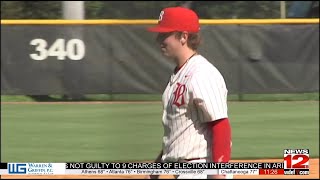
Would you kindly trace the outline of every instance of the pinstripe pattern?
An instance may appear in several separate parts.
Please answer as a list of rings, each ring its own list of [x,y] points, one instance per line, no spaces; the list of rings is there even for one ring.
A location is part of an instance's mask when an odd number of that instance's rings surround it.
[[[201,55],[196,55],[191,58],[176,74],[172,74],[167,86],[162,96],[163,106],[163,118],[162,122],[164,127],[163,146],[163,152],[162,161],[176,161],[181,158],[184,159],[204,157],[208,159],[211,157],[211,142],[211,132],[208,128],[205,122],[208,122],[227,117],[227,90],[224,79],[217,69]]]

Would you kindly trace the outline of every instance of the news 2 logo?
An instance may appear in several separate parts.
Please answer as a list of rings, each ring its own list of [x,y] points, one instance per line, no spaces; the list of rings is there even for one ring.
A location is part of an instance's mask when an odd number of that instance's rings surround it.
[[[8,163],[8,174],[26,174],[26,164],[24,163]]]
[[[284,169],[308,169],[309,167],[309,149],[284,149]]]

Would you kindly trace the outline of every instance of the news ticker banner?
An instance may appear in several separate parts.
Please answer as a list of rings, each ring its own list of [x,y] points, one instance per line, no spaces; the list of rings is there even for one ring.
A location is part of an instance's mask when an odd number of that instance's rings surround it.
[[[180,163],[176,162],[158,163],[105,163],[101,162],[97,163],[92,163],[88,162],[84,163],[4,163],[0,163],[0,174],[3,175],[56,175],[175,175],[190,174],[194,175],[198,174],[215,175],[309,175],[309,149],[284,149],[284,162],[261,162],[243,163],[239,162],[225,163],[192,163],[188,162]]]

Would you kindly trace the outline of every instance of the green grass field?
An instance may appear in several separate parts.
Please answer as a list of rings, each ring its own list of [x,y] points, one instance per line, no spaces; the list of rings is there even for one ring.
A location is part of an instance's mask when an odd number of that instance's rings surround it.
[[[90,161],[108,161],[151,160],[156,157],[161,147],[162,128],[161,121],[162,111],[161,102],[145,104],[28,104],[1,104],[1,162],[66,162],[75,161],[79,162]],[[262,158],[282,158],[283,148],[309,148],[313,157],[319,157],[319,101],[290,101],[288,102],[229,102],[229,114],[233,131],[233,159]]]
[[[310,100],[315,101],[319,101],[319,92],[314,93],[310,93],[282,94],[241,94],[243,95],[235,94],[228,94],[228,101],[306,101]],[[77,99],[76,101],[161,101],[161,94],[90,94],[88,95],[83,95],[83,98]],[[1,95],[1,101],[6,102],[37,101],[29,96],[17,95]],[[62,95],[50,95],[39,100],[40,101],[75,101],[74,99],[64,99]]]

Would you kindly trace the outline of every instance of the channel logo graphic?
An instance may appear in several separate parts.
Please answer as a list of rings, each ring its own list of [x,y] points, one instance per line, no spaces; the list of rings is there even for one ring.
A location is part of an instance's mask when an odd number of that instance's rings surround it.
[[[26,166],[28,166],[24,163],[8,163],[8,174],[26,174],[26,168],[27,170]]]
[[[309,149],[284,149],[284,169],[309,169]]]

